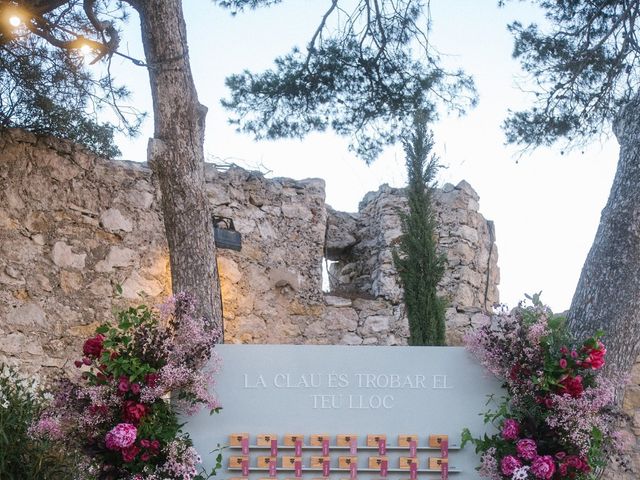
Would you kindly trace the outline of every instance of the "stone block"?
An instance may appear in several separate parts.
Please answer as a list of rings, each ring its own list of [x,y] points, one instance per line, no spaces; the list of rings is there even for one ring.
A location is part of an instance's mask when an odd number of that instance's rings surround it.
[[[51,256],[54,264],[62,268],[84,269],[85,265],[86,253],[78,254],[73,253],[71,246],[62,241],[57,241],[52,248]]]
[[[104,229],[112,233],[125,232],[131,232],[133,229],[133,225],[130,219],[126,218],[117,208],[111,208],[104,211],[100,216],[100,223]]]

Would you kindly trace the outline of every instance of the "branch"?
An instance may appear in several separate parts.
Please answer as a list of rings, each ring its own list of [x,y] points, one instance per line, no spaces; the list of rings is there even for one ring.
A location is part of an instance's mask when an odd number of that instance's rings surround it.
[[[336,7],[338,3],[338,0],[332,0],[331,6],[323,16],[319,25],[311,39],[308,45],[308,54],[304,65],[304,69],[307,70],[313,53],[315,49],[314,47],[317,39],[324,29],[326,22],[328,18]]]

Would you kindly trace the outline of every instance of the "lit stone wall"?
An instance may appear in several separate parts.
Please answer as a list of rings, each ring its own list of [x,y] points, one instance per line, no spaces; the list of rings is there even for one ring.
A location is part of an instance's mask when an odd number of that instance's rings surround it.
[[[111,320],[114,310],[135,302],[155,305],[170,292],[167,251],[159,202],[160,194],[148,168],[142,163],[110,161],[96,157],[68,142],[12,130],[0,136],[0,360],[31,371],[68,367],[83,340],[99,323]],[[396,208],[403,208],[402,191],[385,187],[366,196],[358,214],[336,212],[325,205],[324,182],[316,179],[299,181],[283,178],[265,179],[261,174],[236,168],[221,172],[206,166],[207,192],[213,213],[233,218],[237,230],[242,234],[242,251],[218,250],[227,343],[296,343],[389,345],[406,344],[407,323],[389,252],[400,234]],[[457,186],[447,186],[437,195],[441,220],[440,245],[451,264],[441,287],[452,303],[447,313],[450,342],[459,342],[462,332],[483,314],[484,308],[497,300],[497,253],[488,232],[488,224],[478,212],[478,196],[465,181]],[[331,292],[322,292],[323,256],[338,261],[333,269],[340,279]],[[117,284],[123,286],[122,298],[115,294]]]

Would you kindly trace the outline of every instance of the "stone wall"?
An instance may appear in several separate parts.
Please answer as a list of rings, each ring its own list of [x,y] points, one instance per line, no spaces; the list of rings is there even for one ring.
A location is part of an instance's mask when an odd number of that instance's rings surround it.
[[[465,330],[482,319],[485,311],[491,311],[493,306],[499,302],[497,286],[499,282],[498,256],[492,222],[486,221],[478,211],[478,195],[467,182],[463,181],[456,186],[448,184],[434,193],[434,204],[438,221],[438,249],[446,258],[448,267],[439,286],[439,294],[447,299],[449,306],[446,312],[448,344],[459,344]],[[392,257],[392,252],[402,235],[399,212],[407,209],[407,203],[403,190],[383,185],[378,191],[368,193],[362,201],[357,214],[329,211],[327,243],[327,257],[335,262],[330,266],[330,281],[332,290],[344,294],[366,294],[374,298],[383,298],[392,305],[402,307],[402,291]]]
[[[159,204],[159,192],[146,164],[111,161],[94,157],[72,143],[11,130],[0,137],[0,361],[15,364],[28,371],[62,368],[74,359],[81,342],[99,324],[112,319],[113,310],[132,303],[156,304],[170,292],[167,250]],[[242,237],[242,251],[218,250],[227,342],[264,343],[380,344],[387,345],[405,344],[409,331],[389,252],[400,234],[396,210],[404,204],[401,190],[384,187],[363,199],[359,214],[336,212],[325,205],[323,180],[265,179],[261,174],[236,168],[222,172],[206,165],[206,188],[213,213],[231,218]],[[447,186],[437,195],[441,221],[440,244],[451,264],[441,288],[452,302],[447,314],[451,341],[458,342],[461,332],[497,298],[497,255],[489,235],[488,224],[478,212],[477,196],[465,181],[456,187]],[[337,273],[342,283],[328,293],[322,291],[323,256],[339,261]],[[116,285],[122,285],[122,296],[116,295]],[[489,280],[488,298],[483,295]]]

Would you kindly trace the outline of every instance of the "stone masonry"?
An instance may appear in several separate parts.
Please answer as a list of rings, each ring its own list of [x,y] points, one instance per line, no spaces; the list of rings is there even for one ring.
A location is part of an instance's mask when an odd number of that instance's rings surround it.
[[[160,193],[146,164],[103,160],[68,142],[12,130],[0,135],[0,361],[18,365],[25,371],[60,369],[74,361],[82,341],[99,324],[113,319],[113,311],[135,302],[155,305],[171,292],[167,250],[159,202]],[[408,327],[390,253],[400,234],[398,211],[405,203],[401,190],[384,186],[364,197],[358,213],[337,212],[325,205],[323,180],[265,179],[261,174],[236,168],[222,171],[206,165],[206,189],[214,214],[232,218],[242,237],[242,251],[219,250],[218,255],[224,311],[225,341],[241,343],[298,343],[388,345],[406,344]],[[459,344],[462,333],[498,300],[497,254],[489,224],[478,212],[478,196],[465,181],[456,186],[447,185],[436,195],[440,222],[439,243],[450,264],[440,289],[450,302],[447,317],[450,343]],[[333,263],[331,292],[322,292],[323,256]],[[122,286],[122,296],[116,295],[116,285]]]

